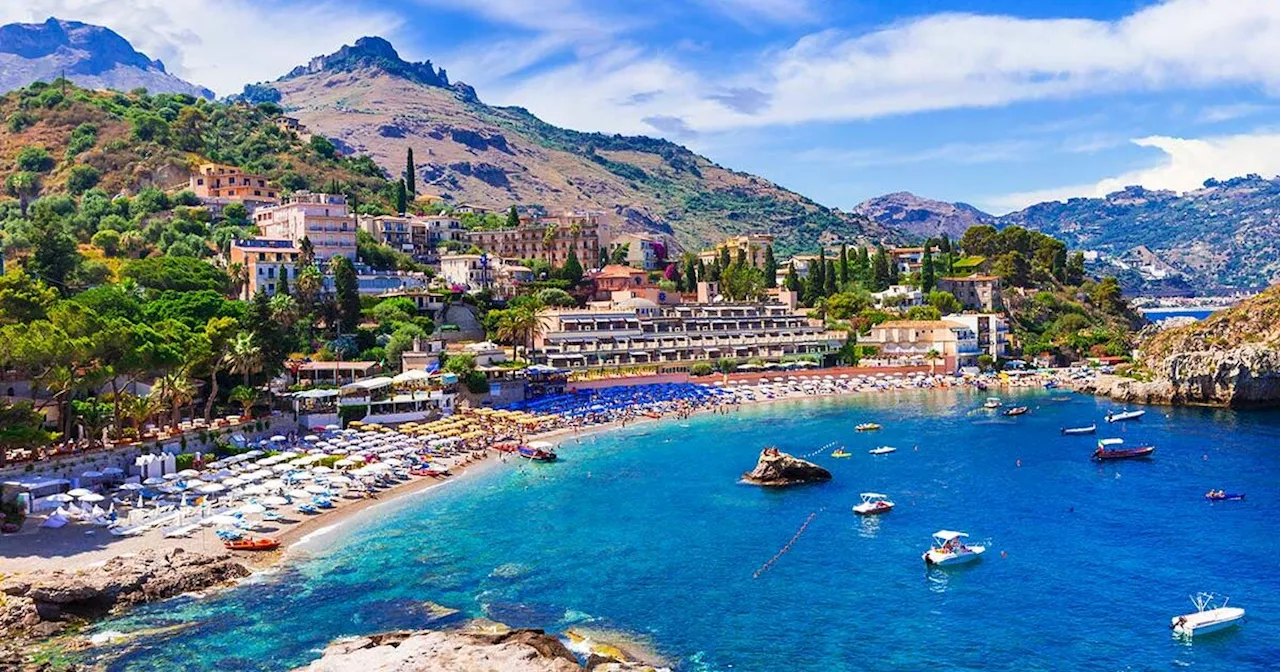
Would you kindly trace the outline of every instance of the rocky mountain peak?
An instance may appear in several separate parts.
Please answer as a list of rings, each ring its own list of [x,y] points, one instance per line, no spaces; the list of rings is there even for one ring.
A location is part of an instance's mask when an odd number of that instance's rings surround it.
[[[314,57],[307,65],[297,67],[282,78],[286,80],[307,75],[328,72],[350,72],[363,69],[378,69],[389,75],[406,79],[423,85],[449,88],[450,84],[444,68],[436,69],[430,61],[410,62],[402,59],[392,44],[382,37],[360,37],[353,45],[345,45],[332,54]]]
[[[867,200],[856,206],[854,212],[916,237],[927,238],[945,234],[956,239],[972,225],[992,224],[996,218],[965,203],[953,203],[926,199],[909,192],[900,191]]]

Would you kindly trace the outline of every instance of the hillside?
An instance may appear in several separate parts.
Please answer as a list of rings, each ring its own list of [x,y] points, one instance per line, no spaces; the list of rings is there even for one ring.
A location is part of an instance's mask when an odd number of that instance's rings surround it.
[[[153,93],[181,93],[212,99],[214,94],[207,89],[186,82],[166,72],[164,64],[138,52],[121,36],[104,27],[52,18],[40,24],[11,24],[0,26],[0,91],[10,91],[37,81],[49,82],[62,75],[84,88],[127,91],[142,87]]]
[[[1098,198],[1042,203],[999,218],[1000,226],[1017,225],[1042,232],[1067,241],[1072,249],[1097,250],[1129,286],[1160,284],[1161,276],[1169,275],[1174,284],[1199,288],[1265,286],[1280,279],[1280,179],[1266,179],[1252,175],[1219,182],[1211,179],[1204,188],[1183,194],[1132,187]]]
[[[766,231],[777,234],[779,255],[815,247],[820,241],[897,239],[898,235],[866,218],[829,209],[761,178],[723,168],[681,146],[659,139],[577,132],[549,125],[522,108],[486,106],[468,85],[449,82],[446,72],[430,65],[403,62],[389,43],[379,38],[364,38],[332,55],[317,58],[275,82],[246,88],[254,100],[275,100],[312,130],[333,138],[344,150],[369,154],[394,177],[402,174],[407,148],[415,151],[418,191],[440,195],[453,203],[472,203],[499,210],[515,203],[526,209],[553,212],[565,209],[598,210],[608,230],[652,231],[665,235],[685,249],[697,249],[727,234]]]
[[[945,235],[956,240],[971,226],[995,223],[997,218],[965,203],[951,203],[926,199],[907,192],[897,192],[866,200],[854,207],[853,212],[919,240]]]

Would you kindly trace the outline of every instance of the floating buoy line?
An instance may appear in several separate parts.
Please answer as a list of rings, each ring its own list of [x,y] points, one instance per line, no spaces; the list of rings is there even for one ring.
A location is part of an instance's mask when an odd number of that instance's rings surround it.
[[[843,446],[838,441],[834,441],[829,443],[818,449],[807,454],[801,455],[801,459],[806,459],[836,448],[842,448]]]
[[[811,513],[789,541],[770,559],[757,569],[753,574],[753,579],[758,579],[761,575],[769,570],[782,556],[788,552],[805,532],[813,519],[817,516],[817,511]]]

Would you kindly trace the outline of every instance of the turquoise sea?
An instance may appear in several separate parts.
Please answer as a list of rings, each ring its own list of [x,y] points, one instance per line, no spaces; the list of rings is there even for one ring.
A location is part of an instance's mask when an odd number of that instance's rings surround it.
[[[314,556],[239,588],[204,599],[183,598],[137,610],[95,630],[131,630],[186,623],[178,632],[148,638],[109,666],[117,670],[278,670],[308,662],[333,637],[425,625],[424,600],[508,623],[559,631],[576,626],[628,632],[650,640],[680,670],[756,671],[903,670],[1280,670],[1280,414],[1152,408],[1142,422],[1108,426],[1101,418],[1111,403],[1063,392],[1035,391],[1017,395],[1032,413],[1011,419],[978,410],[983,394],[963,392],[913,393],[795,402],[657,423],[563,441],[560,463],[493,470],[441,489],[390,504],[315,542]],[[777,492],[737,483],[766,444],[804,455],[833,441],[854,453],[849,459],[812,458],[834,472],[833,482]],[[1244,626],[1185,644],[1171,637],[1169,618],[1193,610],[1187,595],[1201,590],[1224,593],[1250,613]],[[981,562],[961,569],[927,570],[919,556],[940,527],[967,531],[992,549]],[[1154,460],[1098,465],[1088,460],[1096,437],[1061,437],[1058,428],[1097,422],[1102,435],[1158,445]],[[858,518],[849,510],[865,489],[889,493],[899,507],[881,518]],[[759,579],[752,575],[816,512],[806,534]],[[1211,504],[1202,497],[1211,487],[1248,493],[1247,501]],[[886,425],[881,433],[855,434],[853,425],[871,419]],[[872,458],[865,451],[883,443],[900,448],[896,454]]]

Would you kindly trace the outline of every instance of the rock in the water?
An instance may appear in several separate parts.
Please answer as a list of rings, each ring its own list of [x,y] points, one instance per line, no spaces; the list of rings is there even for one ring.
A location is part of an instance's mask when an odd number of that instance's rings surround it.
[[[832,477],[830,472],[815,464],[780,451],[775,448],[766,448],[761,454],[757,464],[753,470],[743,475],[743,480],[750,484],[766,486],[784,486],[829,481]]]
[[[296,672],[408,672],[417,671],[448,672],[472,672],[478,670],[497,672],[581,672],[582,668],[574,657],[557,638],[540,630],[515,630],[487,632],[456,632],[434,631],[398,632],[336,641],[325,649],[322,657]]]
[[[185,552],[179,548],[164,552],[146,549],[134,556],[114,558],[100,566],[75,572],[59,570],[35,573],[7,578],[0,586],[0,629],[7,634],[16,635],[43,625],[55,625],[70,618],[97,618],[115,608],[159,600],[225,583],[249,575],[249,570],[225,553],[209,555]]]

